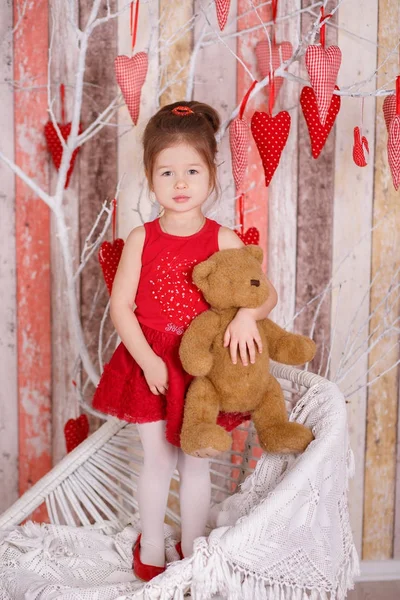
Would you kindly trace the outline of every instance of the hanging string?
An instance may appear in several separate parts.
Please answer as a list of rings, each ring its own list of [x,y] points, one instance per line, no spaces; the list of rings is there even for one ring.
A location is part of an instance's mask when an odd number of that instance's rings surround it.
[[[364,97],[361,97],[361,138],[363,135],[363,125],[364,107]]]
[[[278,4],[278,0],[272,0],[272,15],[273,25],[272,44],[273,46],[276,45],[276,23]]]
[[[244,193],[242,193],[239,197],[238,203],[239,207],[239,217],[240,229],[240,233],[243,234],[244,232]]]
[[[326,23],[324,23],[320,28],[320,42],[322,47],[325,48],[326,36]],[[320,23],[326,19],[330,18],[332,15],[330,14],[324,15],[324,9],[325,8],[321,7],[320,12]]]
[[[61,109],[61,120],[62,124],[65,124],[66,120],[65,113],[65,87],[63,83],[60,85],[60,89]]]
[[[130,9],[130,30],[132,41],[132,54],[134,49],[136,42],[138,22],[139,8],[139,0],[136,0],[131,4]],[[135,7],[135,15],[134,12],[134,5]]]
[[[239,119],[242,120],[247,103],[250,95],[252,91],[258,82],[257,80],[254,80],[242,100],[239,112]],[[245,194],[241,193],[238,200],[239,212],[240,231],[243,235],[244,229],[244,202]]]
[[[275,90],[274,75],[274,71],[270,70],[269,75],[269,79],[270,83],[269,86],[269,116],[273,116],[272,115],[275,99]]]
[[[252,91],[258,82],[257,80],[254,80],[252,84],[243,99],[240,108],[239,115],[239,119],[242,120],[243,118],[244,111],[249,97]]]
[[[117,213],[116,215],[117,201],[115,197],[112,202],[112,241],[114,244],[116,237],[116,219]]]
[[[396,81],[396,114],[399,115],[400,115],[400,76],[397,76]]]

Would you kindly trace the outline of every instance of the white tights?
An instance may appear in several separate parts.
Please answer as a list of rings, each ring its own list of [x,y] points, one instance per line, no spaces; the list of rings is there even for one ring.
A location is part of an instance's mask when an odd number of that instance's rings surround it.
[[[195,538],[204,535],[209,509],[211,493],[209,463],[207,459],[197,458],[186,454],[180,449],[170,444],[165,437],[165,421],[137,424],[144,452],[144,460],[138,483],[137,497],[142,528],[141,549],[141,559],[143,563],[158,566],[164,565],[165,561],[164,532],[164,520],[171,478],[176,467],[180,476],[180,511],[181,515],[182,549],[184,556],[189,556],[193,550],[193,542]]]

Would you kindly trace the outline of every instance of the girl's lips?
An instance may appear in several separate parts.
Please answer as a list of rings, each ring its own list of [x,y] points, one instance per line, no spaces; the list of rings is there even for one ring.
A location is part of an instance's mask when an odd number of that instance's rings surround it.
[[[173,198],[175,200],[173,201],[179,202],[183,202],[189,199],[191,197],[185,196],[177,196]]]

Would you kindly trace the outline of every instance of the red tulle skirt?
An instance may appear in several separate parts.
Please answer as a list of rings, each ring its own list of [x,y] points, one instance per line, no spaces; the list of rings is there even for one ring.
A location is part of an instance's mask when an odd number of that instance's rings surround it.
[[[117,417],[128,422],[143,423],[166,420],[166,439],[172,444],[179,447],[186,392],[193,378],[183,370],[179,355],[179,348],[181,337],[167,332],[163,332],[141,325],[145,337],[154,352],[164,360],[168,369],[168,389],[166,395],[155,395],[150,391],[142,370],[122,343],[118,346],[109,363],[105,367],[93,399],[93,407],[100,411]],[[220,412],[217,422],[229,432],[244,421],[250,417],[241,413],[228,413]]]

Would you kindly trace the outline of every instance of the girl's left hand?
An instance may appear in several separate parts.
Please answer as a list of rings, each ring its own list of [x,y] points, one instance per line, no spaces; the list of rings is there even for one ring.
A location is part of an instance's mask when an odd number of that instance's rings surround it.
[[[237,364],[237,352],[239,347],[240,357],[244,366],[248,366],[249,356],[251,364],[255,362],[256,351],[255,344],[256,342],[260,354],[262,351],[262,340],[257,326],[257,322],[248,309],[241,308],[228,326],[224,336],[224,347],[230,346],[230,353],[233,364]]]

